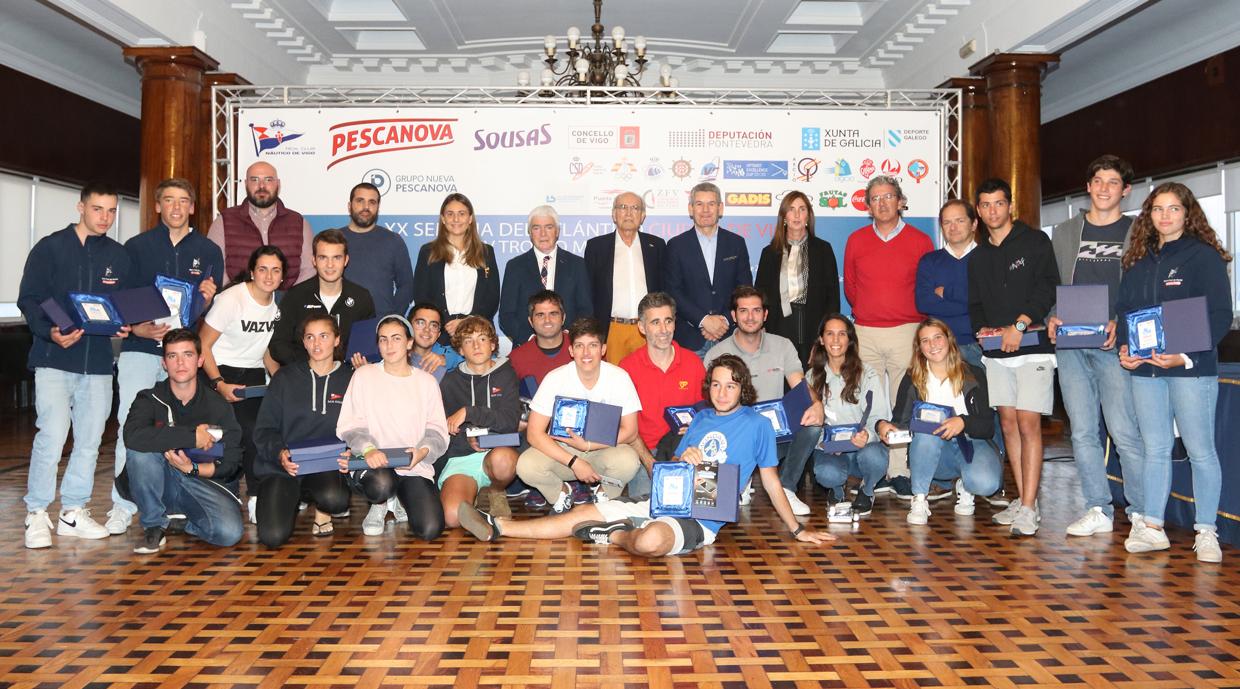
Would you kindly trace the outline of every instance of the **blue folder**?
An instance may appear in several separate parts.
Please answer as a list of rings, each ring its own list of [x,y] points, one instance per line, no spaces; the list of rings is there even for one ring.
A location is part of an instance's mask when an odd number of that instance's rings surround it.
[[[377,344],[376,329],[381,318],[374,318],[365,320],[354,322],[350,329],[345,360],[351,360],[355,353],[361,353],[368,362],[375,363],[381,360]]]
[[[333,437],[322,439],[303,441],[289,444],[290,459],[298,465],[298,475],[300,476],[339,470],[338,458],[347,448],[346,444]]]
[[[388,468],[400,468],[409,466],[412,460],[410,454],[406,452],[406,448],[379,448],[386,455],[388,460]],[[364,459],[356,454],[353,458],[349,459],[348,466],[349,471],[355,471],[369,468]]]
[[[479,447],[483,449],[491,449],[501,447],[520,447],[520,434],[515,433],[490,433],[483,435],[477,437]]]

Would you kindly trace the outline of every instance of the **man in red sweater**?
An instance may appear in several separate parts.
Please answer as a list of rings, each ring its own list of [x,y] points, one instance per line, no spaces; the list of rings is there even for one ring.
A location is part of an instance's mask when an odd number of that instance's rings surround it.
[[[861,359],[881,376],[885,374],[891,400],[895,398],[896,390],[910,363],[917,324],[923,319],[915,305],[915,287],[917,266],[922,256],[934,249],[932,241],[926,233],[904,223],[900,212],[907,200],[895,178],[880,175],[870,179],[866,189],[866,197],[873,222],[853,232],[847,241],[844,260],[844,290],[855,322]],[[888,473],[890,479],[909,476],[906,452],[891,452]],[[906,479],[897,483],[908,484]]]

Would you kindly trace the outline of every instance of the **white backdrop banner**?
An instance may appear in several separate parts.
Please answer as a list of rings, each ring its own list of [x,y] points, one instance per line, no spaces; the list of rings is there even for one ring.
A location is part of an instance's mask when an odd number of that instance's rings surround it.
[[[274,107],[240,109],[236,180],[250,163],[262,158],[276,166],[282,181],[281,196],[287,206],[305,214],[316,231],[347,224],[348,190],[359,181],[372,182],[383,191],[380,222],[404,237],[412,256],[436,233],[438,208],[445,194],[459,191],[473,200],[482,239],[494,247],[501,270],[508,259],[530,248],[525,222],[529,210],[544,203],[554,206],[562,217],[561,246],[580,255],[588,238],[614,229],[609,215],[613,198],[624,190],[641,194],[648,208],[644,231],[668,238],[692,227],[687,213],[689,188],[701,181],[713,181],[722,189],[726,208],[721,226],[745,236],[755,268],[761,249],[770,241],[780,200],[792,189],[801,190],[814,201],[817,235],[831,242],[841,262],[848,233],[869,222],[864,203],[864,184],[877,173],[898,177],[909,200],[906,221],[932,236],[945,185],[942,178],[944,122],[939,111],[827,109],[644,107],[585,108],[310,108]],[[236,199],[244,199],[244,187],[238,186]]]

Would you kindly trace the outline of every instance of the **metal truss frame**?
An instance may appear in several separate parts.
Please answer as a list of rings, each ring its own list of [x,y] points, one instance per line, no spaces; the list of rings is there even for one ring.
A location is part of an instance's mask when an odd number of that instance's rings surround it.
[[[235,181],[240,177],[235,168],[239,109],[249,107],[319,108],[324,107],[490,107],[571,108],[596,106],[729,108],[870,109],[941,112],[944,130],[941,152],[944,200],[959,197],[961,190],[961,91],[957,89],[891,90],[770,89],[709,89],[641,87],[618,90],[614,87],[532,87],[523,90],[510,87],[370,87],[217,85],[213,87],[214,201],[217,209],[237,204]]]

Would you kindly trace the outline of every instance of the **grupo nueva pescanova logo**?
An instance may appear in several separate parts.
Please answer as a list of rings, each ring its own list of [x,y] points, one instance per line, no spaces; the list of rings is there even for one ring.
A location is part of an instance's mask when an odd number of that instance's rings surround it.
[[[457,122],[457,118],[394,118],[348,122],[333,125],[329,130],[331,134],[331,159],[327,166],[327,170],[343,161],[363,156],[405,150],[442,146],[454,143],[453,124]]]

